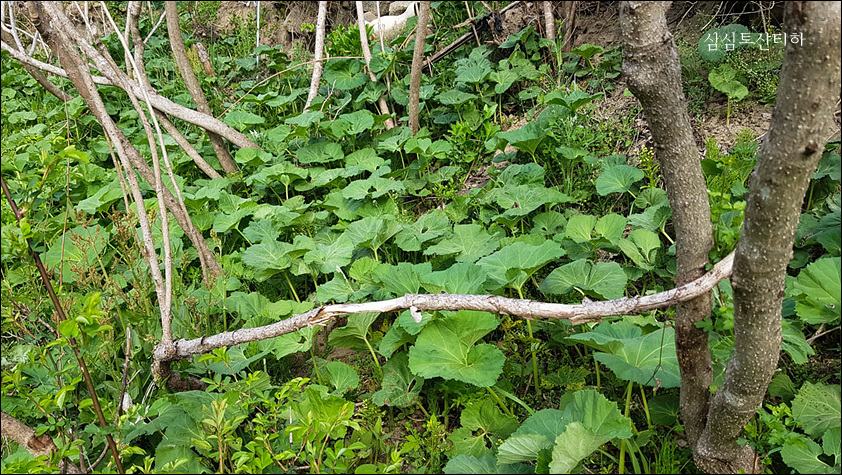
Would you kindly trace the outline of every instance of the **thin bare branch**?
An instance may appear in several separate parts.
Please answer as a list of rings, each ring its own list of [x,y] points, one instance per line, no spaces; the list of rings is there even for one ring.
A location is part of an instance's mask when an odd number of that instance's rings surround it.
[[[435,294],[409,294],[390,300],[374,302],[326,305],[267,326],[247,328],[189,340],[179,340],[173,343],[172,353],[167,354],[161,344],[154,349],[155,360],[162,362],[186,358],[194,354],[207,353],[217,348],[233,346],[244,343],[272,338],[315,325],[323,325],[332,319],[343,315],[374,312],[382,313],[409,309],[414,311],[443,311],[474,310],[513,315],[529,319],[565,319],[574,324],[600,321],[603,317],[633,314],[670,306],[695,298],[708,292],[718,283],[731,274],[734,253],[731,253],[714,266],[712,270],[701,277],[671,290],[655,294],[614,300],[589,302],[573,305],[540,302],[524,299],[514,299],[491,295]]]

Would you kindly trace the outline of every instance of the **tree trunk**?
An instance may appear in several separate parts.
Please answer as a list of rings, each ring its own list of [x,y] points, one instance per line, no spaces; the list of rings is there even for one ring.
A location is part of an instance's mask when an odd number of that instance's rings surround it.
[[[561,16],[563,32],[562,43],[562,52],[571,52],[573,40],[573,35],[576,25],[576,11],[579,1],[562,1]]]
[[[415,38],[415,42],[411,70],[408,112],[408,124],[414,136],[420,130],[419,116],[420,87],[422,72],[422,68],[427,30],[427,25],[430,15],[430,1],[421,1],[418,17]]]
[[[212,115],[210,108],[200,84],[192,69],[181,35],[177,7],[175,1],[165,1],[165,5],[167,28],[171,47],[177,66],[198,111],[208,115]],[[208,136],[223,170],[228,173],[233,173],[237,172],[237,167],[229,153],[225,143],[220,136],[208,131]]]
[[[555,21],[553,13],[553,5],[551,1],[542,1],[543,13],[545,29],[545,37],[550,40],[555,40]]]
[[[319,6],[316,29],[315,60],[313,72],[308,96],[305,104],[304,111],[308,110],[313,100],[318,93],[319,85],[321,78],[323,67],[322,61],[324,50],[325,27],[327,10],[327,1],[319,1]]]
[[[631,90],[641,103],[655,142],[656,153],[666,185],[676,234],[677,286],[703,275],[713,241],[711,218],[706,183],[702,172],[682,89],[679,58],[675,44],[667,28],[665,14],[669,6],[669,2],[623,2],[620,13],[624,48],[623,68]],[[681,374],[680,408],[688,440],[693,447],[704,428],[710,397],[709,387],[712,379],[711,359],[707,333],[695,326],[696,322],[711,316],[711,294],[677,305],[675,340]]]
[[[736,250],[733,278],[735,351],[727,365],[724,383],[713,398],[706,427],[694,455],[697,465],[709,473],[750,472],[754,467],[754,452],[749,448],[738,445],[737,440],[746,424],[761,404],[776,367],[781,347],[781,309],[787,266],[792,257],[792,247],[805,193],[831,127],[835,101],[829,98],[838,97],[840,89],[840,2],[788,2],[785,6],[785,24],[783,31],[803,35],[803,44],[787,43],[775,108],[767,137],[761,147],[748,197],[742,234]]]

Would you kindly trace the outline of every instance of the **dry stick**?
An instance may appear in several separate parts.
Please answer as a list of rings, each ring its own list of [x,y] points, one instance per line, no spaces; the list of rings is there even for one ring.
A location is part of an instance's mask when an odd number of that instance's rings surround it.
[[[164,260],[164,290],[158,294],[162,325],[162,337],[161,344],[168,345],[172,342],[171,316],[173,276],[172,271],[172,256],[166,203],[162,192],[164,188],[156,143],[152,128],[137,99],[130,96],[130,100],[138,113],[146,133],[150,148],[155,176],[155,187],[160,214]],[[154,125],[163,158],[179,204],[186,210],[182,197],[169,161],[159,123],[149,100],[146,86],[142,89],[147,98],[147,105],[151,119]],[[139,68],[139,63],[132,58],[126,38],[121,35],[106,6],[101,2],[104,10],[128,57],[137,76],[138,83],[142,84],[146,82]],[[106,51],[102,55],[107,58]],[[141,42],[139,48],[143,47]]]
[[[45,38],[57,52],[62,62],[66,64],[70,78],[114,145],[126,171],[126,176],[136,205],[143,238],[145,254],[150,264],[150,269],[161,306],[166,301],[164,295],[164,286],[152,237],[150,224],[146,215],[143,199],[137,179],[132,170],[132,164],[127,151],[131,145],[107,113],[103,101],[91,79],[90,71],[67,36],[67,23],[62,23],[57,15],[58,10],[51,4],[39,3],[31,7],[31,15]],[[152,182],[152,176],[146,176],[147,181]],[[45,27],[45,23],[50,24],[52,28]]]
[[[176,142],[201,170],[209,177],[213,179],[222,177],[196,150],[192,145],[180,132],[173,123],[169,121],[164,114],[156,110],[156,115],[163,126]]]
[[[80,352],[75,338],[67,337],[83,376],[88,391],[91,396],[92,404],[100,424],[104,430],[107,425],[103,412],[96,394],[90,373]],[[42,281],[58,316],[60,322],[67,320],[64,310],[52,286],[50,279],[37,251],[33,250],[31,239],[27,239],[27,246],[38,270]],[[0,186],[19,224],[24,214],[18,208],[11,196],[5,180],[0,175]],[[118,450],[110,433],[106,433],[105,436],[119,472],[124,473]]]
[[[429,1],[421,1],[419,7],[418,18],[416,28],[414,48],[411,67],[408,112],[408,124],[413,135],[417,134],[420,128],[419,118],[420,98],[420,87],[422,72],[422,65],[424,57],[424,51],[427,29],[427,24],[430,14],[430,5]]]
[[[471,28],[476,41],[478,47],[482,45],[481,44],[476,28],[475,23],[471,22]],[[464,1],[467,13],[468,13],[469,18],[474,18],[474,13],[471,11],[470,6],[467,1]]]
[[[176,64],[188,90],[195,103],[197,110],[208,115],[212,114],[205,95],[188,59],[185,47],[182,39],[176,2],[164,2],[165,6],[167,27],[171,48]],[[228,151],[227,147],[220,135],[208,132],[208,136],[220,163],[226,173],[233,173],[237,172],[237,167]]]
[[[194,354],[207,353],[217,348],[233,346],[244,343],[272,338],[315,325],[323,325],[332,319],[344,315],[373,312],[383,313],[409,309],[414,314],[420,311],[444,311],[473,310],[512,315],[528,319],[544,318],[551,319],[567,319],[572,325],[600,321],[603,317],[634,314],[669,306],[691,299],[710,291],[714,286],[731,274],[734,256],[733,252],[715,265],[709,272],[697,279],[671,290],[649,295],[605,301],[594,301],[573,305],[539,302],[526,299],[514,299],[491,295],[435,294],[410,294],[390,300],[351,304],[335,304],[322,306],[279,322],[260,327],[246,328],[188,340],[179,340],[173,343],[173,352],[168,356],[159,348],[154,348],[155,361],[170,361],[186,358]]]
[[[305,104],[304,111],[308,110],[313,100],[317,95],[323,67],[322,62],[324,47],[325,26],[327,7],[327,1],[319,1],[319,6],[316,29],[315,60],[316,61],[314,67],[307,99]]]
[[[143,41],[144,44],[146,44],[157,29],[162,23],[165,18],[166,14],[165,10],[164,12],[162,12],[160,17],[152,29],[147,36]]]
[[[128,370],[131,352],[131,329],[130,325],[126,325],[126,332],[125,359],[124,361],[122,378],[120,395],[119,396],[115,419],[116,420],[125,408],[123,402],[125,396],[128,383]]]
[[[372,56],[369,45],[368,38],[366,32],[364,16],[363,5],[361,1],[355,1],[358,19],[358,24],[360,35],[361,47],[370,79],[372,82],[376,82],[377,79],[370,66]],[[381,114],[392,116],[386,103],[384,95],[381,95],[378,99],[378,104]],[[393,119],[391,117],[385,121],[385,126],[387,130],[394,127]]]
[[[152,106],[166,114],[180,119],[209,131],[217,133],[239,147],[244,148],[260,148],[247,136],[215,118],[178,104],[152,90],[148,90]],[[76,38],[78,46],[96,63],[90,66],[109,77],[97,76],[92,76],[94,83],[100,85],[115,85],[113,77],[116,73],[96,49],[82,39],[75,30],[70,32],[71,38]],[[2,49],[9,52],[12,57],[23,63],[29,64],[49,73],[68,78],[66,70],[34,59],[2,42]],[[129,88],[125,91],[146,103],[144,89],[134,81],[128,80]],[[69,20],[60,12],[58,20],[69,24]]]
[[[22,61],[21,64],[26,71],[43,87],[49,92],[63,102],[72,101],[72,97],[57,87],[55,84],[51,83],[43,73],[35,67]],[[0,33],[0,38],[3,38],[3,41],[8,41],[11,34],[4,29]]]

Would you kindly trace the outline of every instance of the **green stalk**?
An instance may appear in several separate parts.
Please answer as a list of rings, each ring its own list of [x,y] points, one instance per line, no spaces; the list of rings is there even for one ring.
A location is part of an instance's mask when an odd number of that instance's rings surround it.
[[[367,338],[364,338],[365,343],[369,350],[373,359],[379,371],[381,376],[383,375],[383,371],[381,366],[374,351]]]
[[[652,426],[649,409],[648,408],[648,404],[647,399],[645,394],[645,390],[643,385],[640,385],[640,388],[643,405],[647,421],[648,427],[648,428],[652,429]]]
[[[624,465],[626,449],[626,441],[624,438],[621,442],[618,469],[620,475],[625,474],[625,469]],[[634,383],[630,382],[628,386],[626,400],[625,411],[625,415],[627,418],[629,417],[630,409],[631,396]]]
[[[492,387],[487,387],[486,389],[493,398],[503,410],[504,412],[510,416],[514,417],[514,415],[512,411],[508,408],[500,398],[491,388]]]
[[[536,394],[540,394],[540,383],[538,369],[537,356],[532,346],[532,341],[530,341],[530,351],[532,356],[533,370],[533,376]],[[531,320],[527,318],[526,322],[530,340],[534,340],[533,331],[531,324]],[[516,289],[518,293],[520,299],[524,299],[521,289],[518,286]]]
[[[601,386],[600,377],[601,373],[600,372],[598,360],[597,362],[594,358],[595,371],[596,377],[597,390],[599,391]]]

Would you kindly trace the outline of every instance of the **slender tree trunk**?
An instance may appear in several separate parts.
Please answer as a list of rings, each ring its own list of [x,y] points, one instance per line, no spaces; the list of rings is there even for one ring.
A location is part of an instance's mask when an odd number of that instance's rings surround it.
[[[573,36],[576,26],[576,12],[579,1],[563,1],[561,8],[561,18],[563,27],[562,48],[562,52],[571,52],[573,41]]]
[[[840,2],[788,2],[785,6],[785,31],[791,34],[803,34],[803,44],[787,43],[775,108],[767,137],[761,147],[748,197],[742,234],[736,250],[733,278],[735,351],[727,365],[724,383],[713,398],[706,427],[694,455],[697,465],[709,473],[750,472],[754,467],[754,452],[736,443],[743,427],[756,412],[761,403],[776,368],[781,346],[781,310],[787,266],[791,259],[795,234],[807,186],[816,167],[832,124],[835,100],[840,90],[840,40]]]
[[[59,54],[59,59],[66,68],[75,67],[75,71],[68,71],[71,81],[108,134],[114,138],[115,146],[124,153],[131,164],[149,184],[154,186],[155,174],[137,150],[130,142],[105,111],[87,65],[80,66],[72,60],[79,55],[71,52],[76,50],[72,48],[64,55]],[[52,49],[58,53],[63,45],[73,45],[79,43],[68,37],[72,28],[66,18],[54,5],[34,2],[30,11],[41,33]],[[221,267],[200,232],[195,228],[190,217],[170,190],[164,186],[163,193],[166,208],[170,210],[181,228],[185,231],[198,253],[202,254],[211,276],[221,275]],[[112,67],[106,59],[102,57],[103,69],[110,71]],[[130,167],[126,166],[127,179],[133,173]],[[91,47],[92,52],[101,57],[99,52]],[[124,83],[115,76],[115,83]],[[138,211],[143,212],[142,206]],[[43,14],[47,18],[40,18]],[[125,82],[129,82],[126,76]],[[138,99],[143,100],[141,95]]]
[[[427,32],[427,25],[430,15],[430,1],[420,1],[419,9],[411,71],[408,112],[409,117],[408,122],[414,136],[420,130],[419,115],[420,88],[426,36]]]
[[[676,285],[696,279],[703,274],[713,242],[711,219],[706,183],[702,172],[682,89],[680,64],[676,46],[667,28],[665,15],[670,2],[623,2],[620,13],[624,46],[624,73],[628,79],[630,89],[641,103],[655,142],[656,153],[665,181],[675,227],[677,267]],[[689,443],[694,446],[704,427],[710,396],[709,388],[712,376],[711,361],[707,333],[696,327],[695,323],[711,315],[711,294],[677,305],[675,340],[681,374],[681,413]]]
[[[543,13],[545,29],[545,37],[550,40],[554,40],[556,35],[555,34],[555,21],[553,13],[553,2],[549,1],[542,1]]]
[[[208,115],[212,115],[211,111],[203,91],[189,61],[181,35],[176,1],[165,1],[165,5],[167,28],[171,47],[177,66],[198,111]],[[230,155],[222,137],[209,131],[208,136],[223,170],[228,173],[233,173],[237,172],[237,167]]]
[[[371,81],[375,82],[377,79],[374,73],[370,68],[371,58],[372,57],[365,25],[363,6],[362,1],[355,1],[358,19],[358,26],[360,33],[361,47],[368,71],[369,76]],[[381,114],[386,115],[390,115],[390,113],[384,95],[381,95],[378,100],[378,104]],[[385,125],[386,129],[390,129],[394,127],[394,121],[390,118],[386,120]]]
[[[319,85],[321,78],[323,67],[322,61],[324,50],[325,27],[327,10],[327,1],[319,1],[319,5],[316,29],[315,62],[309,91],[304,110],[308,110],[312,102],[318,93]]]

